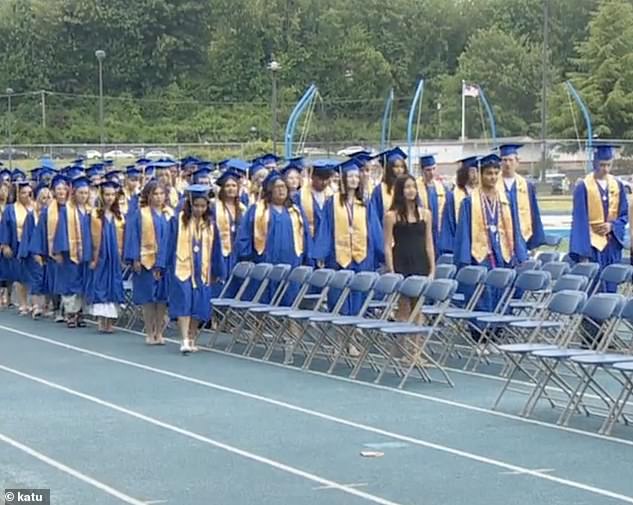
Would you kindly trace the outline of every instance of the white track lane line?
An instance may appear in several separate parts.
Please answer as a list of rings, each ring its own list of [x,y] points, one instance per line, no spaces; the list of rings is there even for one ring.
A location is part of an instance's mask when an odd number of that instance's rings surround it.
[[[466,459],[493,466],[510,471],[515,471],[520,473],[599,495],[617,499],[624,502],[633,504],[633,497],[624,495],[576,481],[539,473],[534,470],[484,456],[453,448],[444,445],[370,426],[270,398],[201,380],[168,371],[118,358],[52,340],[52,344],[82,353],[147,371],[192,383],[217,390],[256,400],[332,422],[397,440],[432,449]],[[61,386],[0,365],[0,370],[12,372],[25,377],[82,397],[88,396]],[[50,341],[42,336],[35,339],[46,341]],[[97,401],[105,403],[102,399]]]
[[[82,473],[50,457],[45,455],[26,445],[21,443],[14,439],[4,434],[0,433],[0,441],[5,443],[68,475],[85,483],[116,498],[125,503],[132,505],[146,505],[145,501],[134,498],[108,485]]]
[[[305,479],[313,482],[360,498],[381,505],[402,505],[402,504],[373,495],[319,476],[300,469],[262,456],[184,429],[118,405],[47,380],[0,364],[0,370],[21,377],[48,387],[91,402],[137,419],[147,423],[184,436],[239,456],[271,467],[276,469]],[[142,501],[135,501],[133,505],[144,505]]]

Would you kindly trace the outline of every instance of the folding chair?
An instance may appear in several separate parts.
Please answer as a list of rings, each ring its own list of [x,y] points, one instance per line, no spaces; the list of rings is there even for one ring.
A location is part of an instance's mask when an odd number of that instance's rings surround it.
[[[524,261],[514,268],[519,273],[526,271],[535,270],[539,270],[542,265],[539,259],[530,258]]]
[[[562,242],[562,236],[558,235],[546,234],[545,237],[545,245],[558,249]]]
[[[424,291],[424,302],[440,310],[428,311],[423,311],[424,315],[432,312],[430,324],[425,325],[410,323],[403,324],[395,322],[381,327],[374,332],[374,339],[383,339],[385,344],[378,346],[382,349],[388,349],[388,354],[384,353],[384,363],[375,382],[380,382],[386,370],[391,366],[396,374],[403,376],[397,388],[403,388],[411,373],[416,369],[423,381],[430,382],[432,378],[425,369],[429,365],[438,369],[444,377],[447,384],[453,387],[453,383],[443,367],[425,349],[432,336],[442,323],[445,312],[458,285],[457,281],[450,279],[437,279],[430,282]],[[414,340],[414,345],[409,346],[411,336]],[[395,358],[398,352],[402,354],[402,358]],[[421,339],[419,343],[415,342],[416,337]]]
[[[619,292],[627,297],[631,292],[631,280],[633,271],[633,267],[631,265],[619,264],[610,264],[599,273],[598,280],[594,288],[595,292],[613,290]]]
[[[455,265],[446,263],[447,264],[441,264],[437,265],[435,270],[434,279],[452,279],[456,276],[457,269]]]
[[[568,381],[559,368],[561,364],[565,371],[570,372],[577,377],[569,363],[570,358],[592,353],[589,347],[600,341],[610,330],[614,321],[618,316],[624,304],[624,297],[618,294],[602,293],[592,295],[582,309],[583,318],[581,322],[587,325],[579,324],[574,335],[569,335],[569,339],[561,342],[554,349],[535,350],[530,353],[531,357],[535,358],[535,363],[540,369],[538,382],[525,404],[522,415],[531,416],[540,398],[545,394],[550,382],[555,383],[559,391],[564,394],[567,402],[572,399],[575,389]],[[592,334],[588,328],[595,328],[596,333]],[[588,410],[583,408],[584,412],[589,414]],[[559,421],[563,419],[564,411]]]
[[[458,292],[453,295],[452,303],[458,308],[464,308],[468,307],[473,308],[476,304],[484,288],[482,283],[488,271],[484,266],[465,266],[458,271],[455,278],[458,282]],[[466,296],[467,293],[471,296]]]
[[[567,262],[569,265],[573,267],[576,263],[576,262],[571,256],[569,253],[567,253],[562,257],[561,261]]]
[[[556,348],[556,344],[566,340],[569,333],[573,333],[580,322],[582,318],[581,310],[587,301],[587,293],[581,290],[562,290],[555,293],[548,302],[546,309],[535,319],[513,322],[508,325],[511,330],[515,330],[519,334],[526,334],[530,335],[525,340],[508,344],[502,344],[497,347],[507,361],[506,372],[507,379],[494,404],[493,409],[497,408],[505,392],[510,390],[527,394],[529,392],[518,389],[509,389],[515,376],[520,372],[534,384],[538,383],[535,375],[523,362],[530,357],[531,351]],[[575,278],[585,280],[581,277],[574,276]]]
[[[372,332],[384,327],[393,307],[394,307],[404,299],[410,300],[412,306],[410,314],[406,322],[412,323],[416,320],[424,301],[424,291],[429,282],[427,277],[414,275],[406,278],[399,284],[390,309],[383,311],[383,317],[377,319],[369,318],[363,318],[350,324],[346,321],[345,326],[351,326],[350,343],[360,350],[359,355],[356,359],[349,377],[355,379],[366,360],[371,368],[378,372],[380,368],[377,362],[377,356],[384,355],[384,350],[379,348],[380,342],[372,338]],[[372,356],[371,351],[379,353]],[[336,325],[338,321],[332,321]]]
[[[436,267],[437,265],[448,264],[454,264],[454,255],[449,253],[445,253],[441,255],[440,255],[436,262]]]
[[[277,335],[272,341],[263,357],[264,360],[269,360],[278,342],[282,343],[284,350],[284,363],[290,362],[292,349],[295,342],[304,335],[311,316],[321,312],[323,306],[327,312],[326,296],[329,290],[336,290],[340,292],[332,310],[332,314],[338,314],[346,300],[349,293],[349,285],[354,276],[354,272],[350,270],[338,270],[333,273],[321,294],[316,305],[311,309],[291,309],[293,310],[276,309],[268,313],[271,318],[280,320],[279,330]]]
[[[588,278],[588,286],[587,288],[590,293],[594,286],[594,281],[600,270],[599,264],[591,262],[584,262],[582,263],[577,263],[573,265],[570,271],[570,274],[575,275],[581,275]]]
[[[231,352],[234,346],[240,340],[247,345],[248,341],[240,338],[246,325],[248,310],[256,307],[260,307],[264,304],[258,303],[262,296],[258,294],[263,291],[272,283],[276,283],[276,287],[270,301],[270,305],[276,306],[280,304],[289,284],[285,282],[291,270],[291,266],[287,264],[280,264],[272,267],[269,272],[264,282],[260,286],[253,300],[247,301],[238,300],[230,304],[226,314],[227,319],[232,319],[232,326],[231,339],[224,352]]]
[[[541,263],[544,266],[551,262],[558,262],[561,256],[558,251],[543,251],[538,253],[536,257]]]
[[[550,273],[553,282],[555,282],[562,276],[568,274],[571,268],[569,263],[562,261],[554,260],[543,263],[542,270]]]

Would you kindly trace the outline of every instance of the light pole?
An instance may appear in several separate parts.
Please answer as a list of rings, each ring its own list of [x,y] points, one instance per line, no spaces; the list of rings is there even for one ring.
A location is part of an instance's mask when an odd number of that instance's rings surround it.
[[[7,132],[8,142],[9,158],[8,156],[9,165],[9,169],[12,169],[12,158],[13,154],[12,141],[12,103],[11,98],[14,91],[12,88],[6,88],[6,92],[8,100]]]
[[[104,150],[105,135],[104,126],[104,117],[103,94],[103,60],[105,59],[106,55],[105,51],[101,50],[96,50],[95,55],[98,61],[99,69],[99,119],[100,133],[101,155],[103,160]]]
[[[278,121],[277,112],[278,114],[277,99],[277,73],[281,68],[280,63],[276,61],[273,57],[268,67],[271,72],[272,82],[271,112],[272,118],[272,135],[273,153],[277,154],[276,153],[277,125]]]
[[[547,78],[548,70],[548,29],[549,7],[549,0],[544,0],[543,7],[543,41],[542,64],[542,70],[541,125],[541,140],[542,158],[540,174],[539,175],[541,180],[544,180],[548,155],[547,154],[547,99],[548,95],[547,90],[548,82]]]
[[[437,109],[438,117],[438,138],[441,138],[442,134],[442,106],[441,102],[437,102],[436,109]]]

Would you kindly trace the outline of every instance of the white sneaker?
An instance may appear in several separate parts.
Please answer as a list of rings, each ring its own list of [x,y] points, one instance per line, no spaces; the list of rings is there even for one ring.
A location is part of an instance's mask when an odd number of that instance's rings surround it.
[[[192,350],[190,344],[188,340],[185,340],[180,347],[180,352],[184,354],[187,354],[191,352]]]

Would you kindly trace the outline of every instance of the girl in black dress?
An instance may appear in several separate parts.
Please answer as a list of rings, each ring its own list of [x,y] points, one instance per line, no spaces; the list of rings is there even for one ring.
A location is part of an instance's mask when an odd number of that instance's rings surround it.
[[[392,204],[384,219],[385,257],[387,271],[400,273],[406,276],[413,275],[423,275],[433,277],[435,269],[435,257],[432,233],[430,210],[419,207],[419,200],[417,186],[415,179],[412,175],[407,174],[397,178],[395,183]],[[408,318],[412,306],[403,300],[400,304],[397,316],[397,320],[404,320]]]

